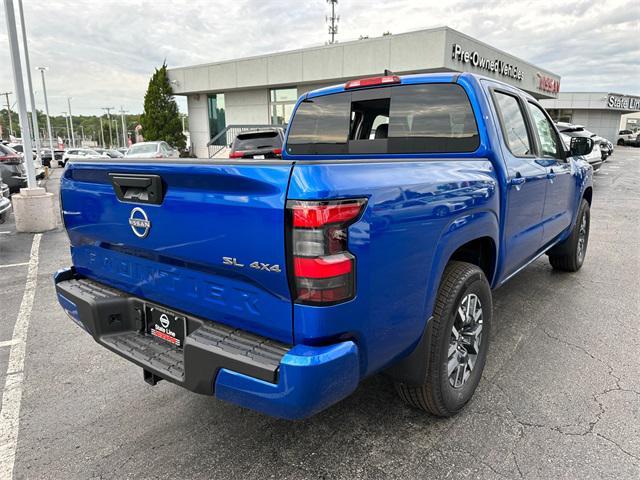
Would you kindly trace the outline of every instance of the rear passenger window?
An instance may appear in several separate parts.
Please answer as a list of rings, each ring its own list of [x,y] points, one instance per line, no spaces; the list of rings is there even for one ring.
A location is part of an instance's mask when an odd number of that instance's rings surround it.
[[[389,153],[417,153],[472,152],[479,147],[479,136],[477,126],[471,105],[463,88],[456,84],[417,84],[394,89],[391,99],[391,113],[389,127]]]
[[[446,83],[406,85],[388,88],[386,96],[378,91],[384,98],[362,99],[368,91],[373,96],[376,89],[354,91],[318,97],[302,101],[292,121],[287,143],[287,152],[293,154],[366,154],[451,153],[475,151],[479,145],[479,134],[474,114],[467,94],[460,85]]]
[[[495,91],[494,95],[496,106],[500,118],[500,122],[507,146],[513,155],[520,157],[528,156],[532,155],[532,149],[523,113],[519,102],[516,97],[508,94]]]

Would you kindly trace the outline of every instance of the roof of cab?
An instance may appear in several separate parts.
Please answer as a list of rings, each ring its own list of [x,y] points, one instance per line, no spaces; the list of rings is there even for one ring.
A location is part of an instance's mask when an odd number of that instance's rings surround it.
[[[400,84],[389,84],[366,87],[362,87],[362,89],[385,87],[397,85],[402,85],[426,83],[451,83],[456,82],[458,78],[466,78],[478,82],[484,79],[497,83],[506,88],[519,90],[526,98],[535,99],[530,94],[514,86],[496,79],[482,75],[468,72],[438,72],[434,73],[428,73],[404,75],[399,75],[400,80]],[[302,98],[311,98],[344,92],[346,83],[342,83],[335,85],[313,90],[302,96]]]

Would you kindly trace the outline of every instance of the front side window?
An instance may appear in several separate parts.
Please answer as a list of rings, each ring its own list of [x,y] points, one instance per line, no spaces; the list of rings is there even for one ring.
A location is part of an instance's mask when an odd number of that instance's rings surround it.
[[[553,127],[541,108],[534,104],[528,101],[528,107],[533,119],[535,131],[537,132],[541,147],[541,155],[545,157],[561,158],[561,156],[557,136]]]
[[[515,96],[496,91],[494,94],[496,109],[498,110],[505,142],[507,146],[513,155],[519,157],[530,156],[532,153],[531,145],[527,130],[525,119],[518,100]]]

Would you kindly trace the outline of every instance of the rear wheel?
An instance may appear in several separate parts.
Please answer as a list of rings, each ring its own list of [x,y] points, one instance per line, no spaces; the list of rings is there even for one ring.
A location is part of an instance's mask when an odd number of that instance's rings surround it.
[[[467,263],[455,261],[447,264],[439,290],[433,316],[427,329],[429,344],[427,356],[424,360],[427,364],[427,375],[423,385],[396,383],[396,388],[401,398],[408,404],[436,415],[445,417],[453,415],[462,409],[472,396],[481,377],[487,354],[492,313],[492,298],[489,284],[482,270],[477,266]]]
[[[578,271],[583,265],[588,244],[590,224],[590,207],[588,202],[584,198],[582,200],[576,223],[570,236],[561,244],[550,251],[548,255],[550,263],[554,269],[563,271],[574,272]]]

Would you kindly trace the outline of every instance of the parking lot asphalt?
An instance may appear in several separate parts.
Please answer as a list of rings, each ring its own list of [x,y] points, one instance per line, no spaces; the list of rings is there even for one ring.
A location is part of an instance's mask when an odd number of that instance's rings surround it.
[[[27,339],[17,445],[13,473],[15,478],[278,478],[495,478],[640,479],[640,187],[640,149],[619,147],[595,177],[591,233],[585,265],[577,274],[555,273],[544,256],[494,294],[494,324],[487,364],[481,384],[467,408],[453,419],[439,419],[405,406],[396,396],[392,383],[382,374],[366,380],[351,397],[307,421],[291,422],[274,419],[211,398],[193,394],[165,381],[152,388],[142,381],[142,370],[100,347],[68,318],[57,305],[52,279],[53,272],[70,264],[67,235],[60,229],[41,236],[35,299]],[[0,226],[0,265],[19,264],[0,269],[0,342],[10,340],[24,291],[33,235],[16,234],[12,221]],[[8,347],[0,347],[0,386],[7,380]],[[47,183],[48,190],[57,193],[59,169]]]

